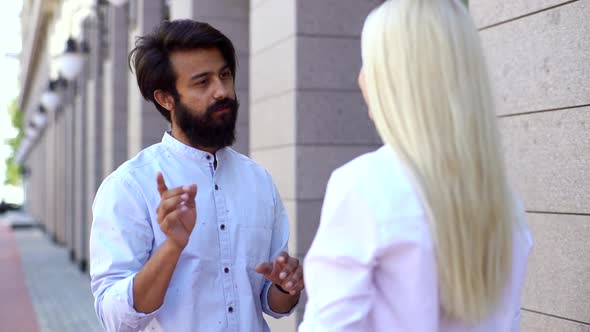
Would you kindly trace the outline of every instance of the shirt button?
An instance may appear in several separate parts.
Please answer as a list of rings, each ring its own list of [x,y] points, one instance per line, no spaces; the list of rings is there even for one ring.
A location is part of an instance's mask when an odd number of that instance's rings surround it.
[[[210,160],[211,158],[210,154],[209,156],[208,154],[206,157],[207,160]]]
[[[228,312],[232,313],[234,310],[235,309],[231,306],[228,307]]]
[[[225,229],[225,225],[223,224],[221,224],[220,227],[221,230],[224,230]]]
[[[227,267],[225,267],[224,270],[225,273],[229,273],[229,268]]]
[[[219,190],[219,188],[217,184],[215,186],[215,190]]]

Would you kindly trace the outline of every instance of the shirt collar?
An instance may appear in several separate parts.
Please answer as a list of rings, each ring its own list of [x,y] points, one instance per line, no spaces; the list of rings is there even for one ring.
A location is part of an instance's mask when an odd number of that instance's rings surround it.
[[[183,143],[172,136],[171,131],[166,131],[163,136],[162,140],[162,144],[167,148],[174,152],[182,155],[193,160],[200,161],[213,162],[215,156],[216,156],[218,160],[222,156],[226,153],[227,147],[218,150],[215,155],[205,151],[194,148]]]

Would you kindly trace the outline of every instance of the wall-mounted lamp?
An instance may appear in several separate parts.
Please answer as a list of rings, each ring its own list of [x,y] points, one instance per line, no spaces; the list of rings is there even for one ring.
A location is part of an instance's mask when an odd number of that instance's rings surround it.
[[[34,115],[32,120],[36,127],[42,129],[43,127],[44,129],[47,124],[47,112],[45,108],[41,105],[40,104],[38,112]]]
[[[30,121],[24,133],[26,135],[24,136],[30,139],[30,140],[34,140],[37,136],[39,132],[34,123]]]
[[[64,82],[63,79],[51,80],[49,83],[48,90],[44,92],[41,96],[40,100],[41,104],[44,108],[50,112],[54,113],[61,104],[61,96],[58,90],[59,86],[65,85],[65,80]]]
[[[84,64],[85,56],[88,52],[88,45],[84,42],[78,42],[73,38],[69,37],[66,43],[66,50],[57,60],[58,71],[68,80],[73,80],[77,78],[80,74],[82,70]]]

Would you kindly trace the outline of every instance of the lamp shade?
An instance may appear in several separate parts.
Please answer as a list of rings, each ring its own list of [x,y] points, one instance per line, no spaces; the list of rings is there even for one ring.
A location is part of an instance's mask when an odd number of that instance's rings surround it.
[[[50,112],[54,113],[60,105],[61,103],[61,97],[59,93],[55,91],[49,90],[42,93],[40,101],[42,106]]]
[[[58,69],[65,79],[69,80],[73,80],[77,78],[80,74],[83,68],[84,62],[84,55],[79,52],[66,52],[57,59],[58,63]]]
[[[47,123],[47,115],[43,113],[39,113],[35,114],[32,120],[36,127],[39,128],[45,128],[45,127]]]
[[[120,6],[125,4],[126,2],[127,4],[127,0],[108,0],[109,2],[110,3],[115,6]]]

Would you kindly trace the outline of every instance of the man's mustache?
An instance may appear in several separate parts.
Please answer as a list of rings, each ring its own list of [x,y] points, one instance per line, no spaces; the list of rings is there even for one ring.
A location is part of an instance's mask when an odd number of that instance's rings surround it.
[[[233,110],[237,109],[238,102],[234,99],[229,98],[225,98],[216,102],[212,105],[207,108],[207,114],[211,114],[217,111],[226,108],[230,108],[228,109]]]

